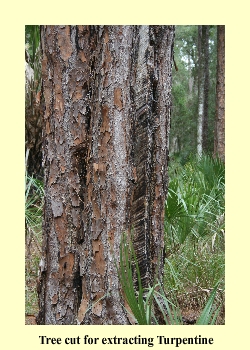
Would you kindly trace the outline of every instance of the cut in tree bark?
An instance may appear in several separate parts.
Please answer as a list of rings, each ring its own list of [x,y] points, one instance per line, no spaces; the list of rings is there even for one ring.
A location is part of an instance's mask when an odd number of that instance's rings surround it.
[[[43,228],[43,257],[40,264],[40,275],[38,286],[40,311],[37,324],[129,324],[129,319],[124,307],[115,262],[119,263],[120,242],[123,231],[133,235],[133,242],[139,264],[143,286],[153,285],[154,280],[163,276],[164,221],[164,207],[167,191],[167,176],[168,140],[170,120],[174,26],[43,26],[41,34],[43,57],[42,61],[43,91],[45,100],[44,137],[45,206]]]

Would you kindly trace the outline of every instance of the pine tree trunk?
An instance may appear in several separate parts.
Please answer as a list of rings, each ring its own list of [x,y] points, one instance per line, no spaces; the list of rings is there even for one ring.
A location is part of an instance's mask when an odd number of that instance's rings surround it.
[[[217,75],[216,98],[216,115],[215,126],[214,147],[214,155],[219,156],[222,161],[225,162],[225,25],[218,25],[217,28]]]
[[[152,285],[155,277],[161,279],[163,274],[164,220],[164,207],[167,191],[167,148],[170,120],[174,26],[43,26],[41,32],[43,56],[42,71],[45,102],[44,133],[45,204],[43,230],[43,257],[40,264],[41,274],[38,285],[40,309],[38,324],[129,324],[129,318],[124,309],[115,262],[119,263],[120,240],[123,232],[133,233],[134,244],[144,286]]]
[[[208,142],[208,117],[209,97],[209,25],[204,25],[206,26],[201,26],[203,27],[204,47],[204,104],[203,117],[202,136],[203,134],[202,141],[202,150],[208,152],[209,147]]]
[[[202,153],[203,133],[203,124],[204,102],[204,62],[203,47],[202,43],[203,39],[202,30],[202,26],[199,25],[198,28],[198,110],[197,131],[197,153],[198,157],[201,157]]]

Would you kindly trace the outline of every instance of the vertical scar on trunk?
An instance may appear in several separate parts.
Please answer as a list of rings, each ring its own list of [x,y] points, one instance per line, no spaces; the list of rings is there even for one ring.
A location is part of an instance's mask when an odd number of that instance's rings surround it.
[[[79,179],[79,192],[77,193],[79,201],[79,206],[81,218],[83,217],[83,213],[85,209],[84,203],[85,203],[86,186],[87,176],[87,148],[85,144],[79,144],[73,148],[72,155],[72,160],[73,170],[75,170],[78,175]],[[78,231],[77,229],[77,243],[82,244],[84,240],[86,228],[84,226],[84,222],[82,218],[81,221]]]

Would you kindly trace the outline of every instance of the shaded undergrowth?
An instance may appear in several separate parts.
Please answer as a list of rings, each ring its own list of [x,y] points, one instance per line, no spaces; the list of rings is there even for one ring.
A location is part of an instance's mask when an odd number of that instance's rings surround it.
[[[38,274],[38,267],[41,255],[42,233],[42,222],[43,200],[44,193],[42,182],[30,176],[26,175],[25,180],[25,302],[25,311],[26,315],[34,315],[38,310],[38,306],[36,286],[36,281]]]
[[[140,273],[132,243],[124,238],[121,245],[120,264],[119,276],[126,300],[138,324],[157,324],[158,321],[154,313],[155,305],[160,311],[165,324],[224,324],[225,320],[224,296],[225,254],[225,168],[223,163],[218,159],[205,155],[198,159],[194,156],[184,166],[177,160],[173,161],[169,170],[169,186],[165,209],[165,246],[166,252],[165,271],[162,285],[158,283],[145,289],[141,288]],[[135,290],[132,272],[133,263],[137,272],[138,290]]]
[[[224,324],[224,309],[225,243],[225,165],[218,159],[204,154],[200,159],[193,157],[183,166],[177,160],[173,161],[169,170],[169,188],[165,211],[165,244],[166,252],[164,286],[169,298],[177,301],[187,321],[191,323],[198,317],[214,287],[220,282],[214,301],[216,306],[221,305],[220,312],[216,323]]]

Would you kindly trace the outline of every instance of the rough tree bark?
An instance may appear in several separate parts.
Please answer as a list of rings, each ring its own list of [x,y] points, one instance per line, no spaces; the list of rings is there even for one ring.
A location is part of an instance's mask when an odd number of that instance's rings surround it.
[[[219,157],[225,163],[225,25],[218,25],[217,28],[217,74],[216,97],[216,112],[215,125],[214,146],[214,155]]]
[[[43,257],[40,263],[40,276],[38,284],[40,310],[37,324],[129,324],[128,316],[124,309],[115,263],[119,261],[120,240],[123,232],[133,232],[134,245],[144,286],[152,284],[155,277],[161,278],[163,273],[164,220],[164,205],[167,192],[167,166],[168,152],[167,145],[170,121],[174,26],[43,26],[41,34],[43,57],[42,63],[43,93],[45,98],[44,135],[45,202],[43,232]]]

